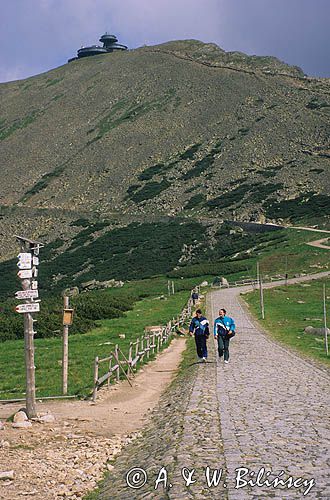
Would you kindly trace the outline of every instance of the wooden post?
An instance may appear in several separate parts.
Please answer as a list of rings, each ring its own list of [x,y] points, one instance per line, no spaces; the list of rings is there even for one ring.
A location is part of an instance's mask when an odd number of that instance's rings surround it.
[[[263,290],[262,283],[262,279],[260,273],[259,275],[259,280],[260,298],[260,303],[262,319],[264,320],[265,319],[264,302]]]
[[[143,361],[144,355],[143,350],[144,352],[144,336],[142,336],[141,341],[141,353],[142,351],[141,357],[141,361]]]
[[[256,274],[257,288],[260,284],[259,275],[260,274],[259,271],[259,263],[257,260],[257,276]]]
[[[327,327],[326,308],[326,286],[324,282],[323,287],[323,307],[324,321],[325,339],[326,352],[327,356],[329,355],[328,342],[328,331]]]
[[[98,355],[95,359],[94,366],[94,383],[93,398],[92,398],[94,402],[96,401],[97,389],[98,375],[99,363],[99,359]]]
[[[151,358],[150,357],[150,335],[147,335],[146,338],[147,355],[147,359]]]
[[[153,344],[152,350],[152,354],[156,353],[155,352],[155,332],[153,332],[152,339],[152,346]]]
[[[118,348],[118,344],[116,344],[115,347],[115,357],[118,361],[118,368],[116,370],[116,380],[118,384],[120,380],[120,374],[119,361]]]
[[[33,318],[31,313],[24,313],[24,334],[25,356],[26,386],[26,404],[27,414],[29,418],[34,418],[37,416],[36,407],[35,382],[35,372],[34,349],[34,341]],[[37,248],[35,254],[39,253],[39,249],[38,245],[35,247],[32,242],[24,238],[18,237],[18,240],[20,244],[21,252],[27,253],[32,251],[32,247]],[[22,279],[22,290],[31,290],[31,279]],[[32,303],[34,299],[26,299],[28,303]]]
[[[159,332],[157,336],[157,353],[159,353],[160,347],[160,338],[161,332]]]
[[[130,342],[129,347],[129,353],[128,358],[129,366],[131,366],[132,360],[132,344],[133,346],[132,342]]]
[[[168,279],[168,295],[170,296],[171,291],[170,290],[170,282]]]
[[[63,328],[63,335],[62,358],[62,393],[63,395],[67,395],[68,389],[68,332],[69,328],[68,325],[64,325]],[[64,296],[63,306],[64,310],[69,308],[69,298],[68,296]]]
[[[110,356],[109,363],[109,368],[108,366],[109,374],[111,374],[112,360],[112,356]],[[107,382],[108,390],[110,386],[111,375],[110,375]]]
[[[175,292],[174,281],[172,281],[172,293],[174,296]]]

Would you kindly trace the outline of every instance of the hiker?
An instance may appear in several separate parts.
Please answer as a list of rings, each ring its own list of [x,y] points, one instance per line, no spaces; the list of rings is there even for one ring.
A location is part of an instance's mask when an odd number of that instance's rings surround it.
[[[199,297],[197,292],[198,291],[194,290],[191,296],[193,303],[194,306],[198,300]]]
[[[214,336],[218,343],[218,351],[220,359],[224,355],[224,362],[229,364],[229,346],[230,340],[235,334],[235,324],[233,319],[226,315],[226,310],[222,308],[219,311],[219,317],[215,319],[214,324]]]
[[[192,319],[189,330],[192,336],[194,333],[195,339],[196,347],[198,358],[204,362],[206,362],[207,356],[208,355],[207,350],[207,340],[209,336],[209,323],[207,319],[202,315],[202,311],[199,309],[197,309],[195,315]]]

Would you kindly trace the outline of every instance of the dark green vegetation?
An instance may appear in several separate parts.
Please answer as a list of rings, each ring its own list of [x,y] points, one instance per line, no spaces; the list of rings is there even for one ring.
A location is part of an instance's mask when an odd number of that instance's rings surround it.
[[[330,358],[326,356],[324,336],[304,333],[304,329],[308,326],[312,326],[316,328],[321,328],[324,326],[323,319],[323,283],[326,283],[328,293],[330,288],[329,280],[321,280],[295,285],[277,287],[273,289],[264,290],[265,314],[265,321],[261,320],[259,305],[259,292],[257,291],[244,295],[244,299],[249,305],[251,310],[265,328],[275,339],[280,341],[293,348],[302,354],[329,364]],[[327,309],[329,309],[330,302],[328,297],[327,302]]]
[[[330,196],[309,192],[294,199],[277,201],[278,200],[269,200],[266,205],[267,207],[267,215],[272,218],[288,218],[293,221],[298,221],[308,219],[317,216],[330,216]]]
[[[40,113],[41,112],[33,111],[28,114],[22,118],[18,118],[14,120],[12,124],[6,126],[6,120],[0,120],[0,140],[3,140],[13,134],[17,131],[26,127],[35,121]]]
[[[142,282],[128,285],[124,292],[137,297],[145,295],[151,297],[136,302],[134,309],[126,312],[125,316],[113,319],[101,320],[97,322],[98,327],[85,334],[70,335],[69,344],[70,359],[69,366],[69,394],[77,394],[85,396],[91,393],[93,381],[93,362],[96,356],[107,357],[117,342],[125,354],[128,354],[129,342],[142,335],[145,327],[149,325],[165,324],[180,312],[187,300],[189,295],[188,291],[180,291],[165,300],[160,300],[157,296],[167,293],[167,279]],[[59,395],[61,391],[61,365],[62,347],[60,338],[35,339],[36,387],[37,397],[53,395]],[[3,342],[0,352],[1,371],[0,376],[0,398],[23,397],[25,381],[24,370],[24,353],[23,340]],[[106,292],[109,296],[109,300],[117,299],[122,302],[122,292],[114,289]],[[190,290],[193,283],[188,280],[181,286]],[[125,333],[125,339],[118,338],[121,333]],[[106,363],[101,368],[106,370]]]
[[[71,299],[71,304],[75,311],[74,323],[70,329],[70,334],[84,333],[96,327],[96,320],[114,318],[123,316],[124,312],[132,308],[135,301],[138,300],[138,296],[128,295],[123,292],[114,297],[105,291],[96,291],[85,293]],[[54,298],[47,297],[43,298],[41,310],[37,317],[38,321],[36,338],[58,337],[62,337],[62,316],[63,300],[59,295]],[[1,304],[0,327],[0,342],[23,338],[24,334],[23,324],[22,320],[23,316],[15,312],[15,307],[18,303],[13,299],[9,299]]]

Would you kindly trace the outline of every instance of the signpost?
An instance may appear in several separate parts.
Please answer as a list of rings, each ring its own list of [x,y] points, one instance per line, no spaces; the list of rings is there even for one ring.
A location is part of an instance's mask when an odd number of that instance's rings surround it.
[[[64,294],[63,313],[63,335],[62,370],[62,394],[67,396],[68,386],[68,357],[69,351],[68,340],[69,326],[72,325],[73,319],[73,314],[74,310],[71,308],[69,308],[69,297]]]
[[[15,292],[15,298],[18,299],[37,298],[38,298],[39,294],[37,289],[32,289],[30,290],[24,290]]]
[[[24,304],[20,304],[16,306],[15,310],[19,313],[38,312],[40,311],[40,307],[39,303],[26,303]]]
[[[39,263],[39,249],[44,246],[39,242],[25,238],[26,237],[16,236],[22,250],[18,255],[18,261],[17,266],[20,270],[17,274],[21,280],[22,290],[17,291],[15,295],[17,299],[22,299],[28,301],[24,303],[17,305],[15,309],[17,313],[24,313],[24,330],[25,352],[26,382],[26,402],[27,414],[29,418],[33,418],[37,416],[36,411],[35,384],[34,347],[34,336],[35,332],[33,328],[33,324],[34,320],[31,313],[40,312],[40,300],[34,301],[38,296],[38,281],[31,279],[37,277],[38,273],[37,267]]]

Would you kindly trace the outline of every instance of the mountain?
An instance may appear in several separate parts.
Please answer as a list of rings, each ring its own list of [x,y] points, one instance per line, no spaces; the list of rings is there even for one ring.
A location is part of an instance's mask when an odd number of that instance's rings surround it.
[[[188,224],[218,224],[223,220],[328,222],[330,214],[330,79],[308,78],[299,68],[290,66],[272,57],[249,56],[239,52],[226,52],[215,45],[192,40],[185,40],[114,54],[107,54],[78,60],[32,78],[0,85],[1,110],[0,129],[2,172],[0,199],[1,260],[11,257],[17,249],[13,235],[19,233],[34,237],[68,249],[75,237],[85,246],[108,232],[122,230],[129,224],[176,224],[187,227],[187,246],[195,244],[188,231],[196,231]],[[95,231],[87,230],[89,224],[94,224]]]

